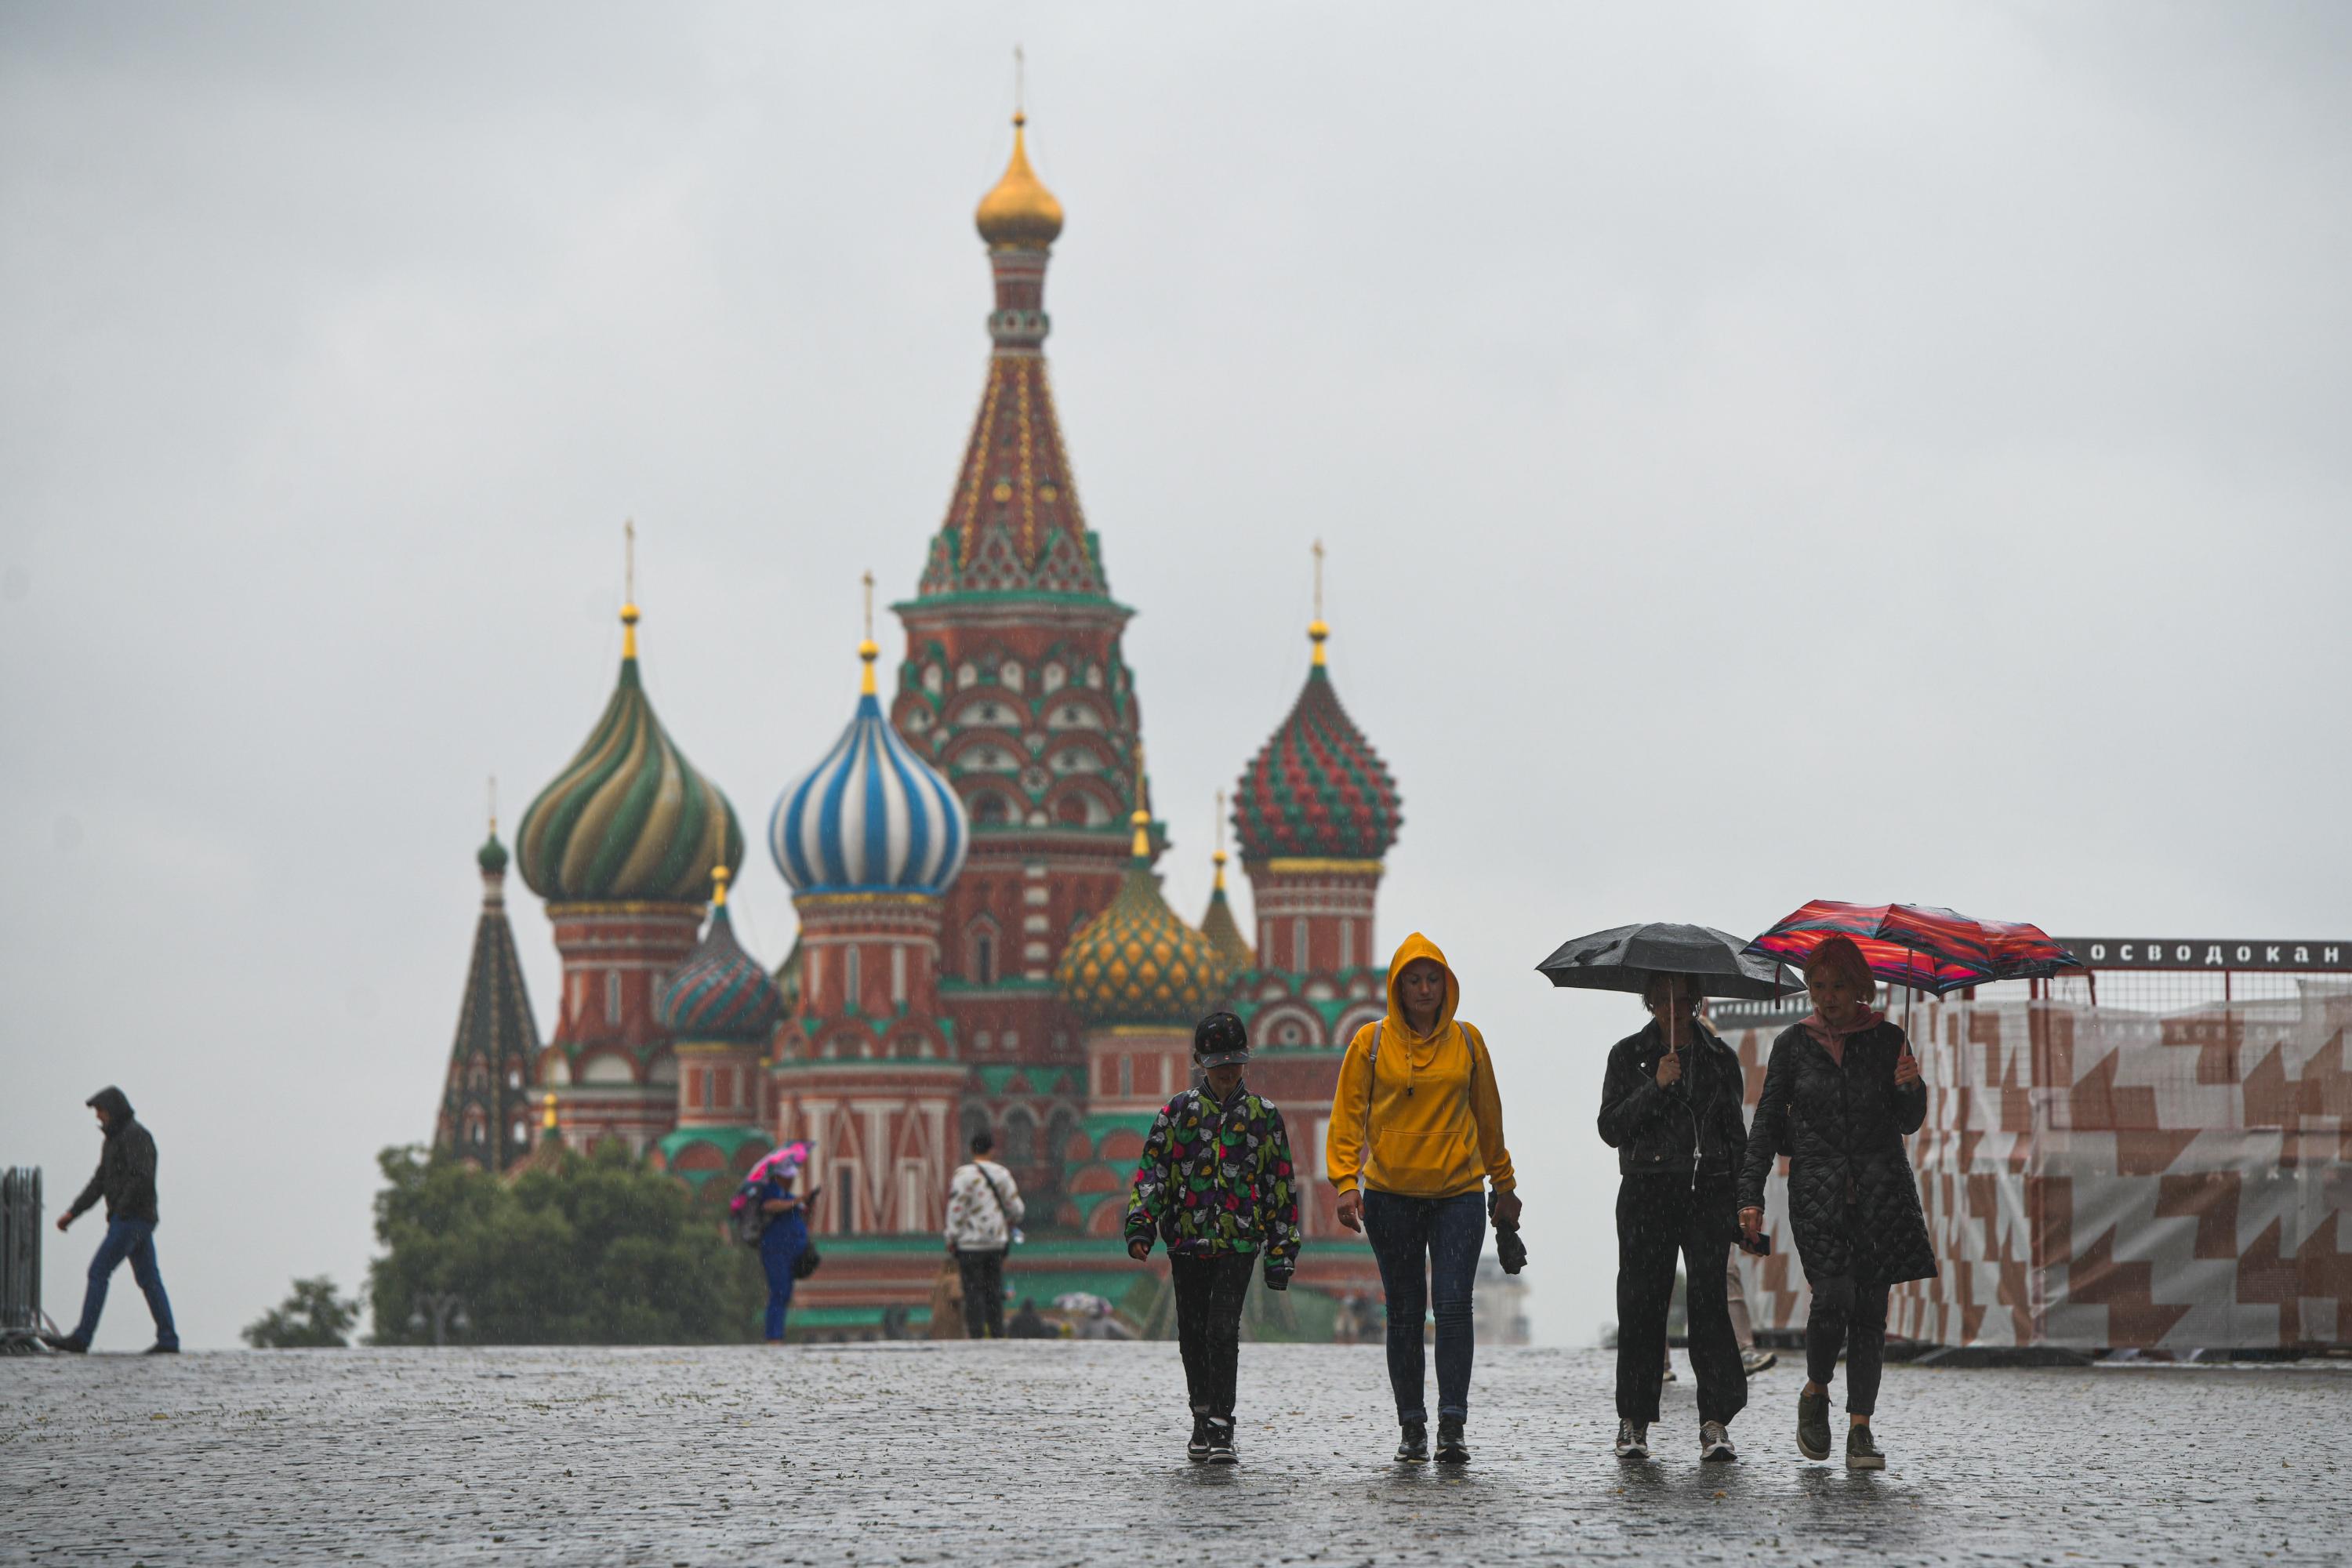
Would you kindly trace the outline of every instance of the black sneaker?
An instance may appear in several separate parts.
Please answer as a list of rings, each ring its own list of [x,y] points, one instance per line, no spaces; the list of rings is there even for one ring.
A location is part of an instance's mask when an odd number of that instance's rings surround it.
[[[1207,1462],[1223,1465],[1237,1464],[1237,1455],[1234,1445],[1234,1428],[1231,1417],[1207,1417]]]
[[[180,1354],[180,1347],[177,1343],[168,1344],[158,1342],[142,1353],[149,1355]]]
[[[1885,1456],[1874,1444],[1868,1423],[1850,1425],[1846,1445],[1846,1467],[1851,1470],[1882,1470],[1885,1468]]]
[[[1646,1440],[1646,1423],[1639,1423],[1621,1418],[1614,1447],[1615,1455],[1622,1459],[1645,1459],[1650,1457]]]
[[[1829,1399],[1826,1389],[1816,1394],[1801,1391],[1798,1414],[1797,1444],[1801,1455],[1810,1460],[1825,1461],[1830,1456]]]
[[[1471,1457],[1464,1436],[1465,1419],[1459,1416],[1441,1415],[1435,1452],[1436,1462],[1443,1464],[1467,1464]]]
[[[88,1353],[89,1342],[75,1336],[44,1331],[38,1336],[41,1342],[51,1350],[66,1353],[79,1354]]]
[[[1428,1434],[1425,1421],[1405,1421],[1401,1424],[1401,1437],[1394,1458],[1398,1463],[1417,1463],[1426,1461],[1430,1456]]]
[[[1701,1458],[1703,1462],[1726,1462],[1737,1460],[1738,1456],[1723,1422],[1706,1421],[1702,1424],[1701,1441]]]
[[[1209,1418],[1204,1415],[1195,1414],[1191,1437],[1186,1445],[1186,1454],[1189,1460],[1198,1463],[1205,1461],[1210,1458]]]

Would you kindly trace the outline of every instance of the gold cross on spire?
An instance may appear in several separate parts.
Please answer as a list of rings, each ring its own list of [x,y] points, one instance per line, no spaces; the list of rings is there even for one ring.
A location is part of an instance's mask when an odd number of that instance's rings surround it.
[[[497,832],[497,785],[495,773],[488,777],[488,788],[487,793],[489,836],[495,839]]]
[[[1023,47],[1016,43],[1013,52],[1015,69],[1015,124],[1021,123],[1025,118],[1025,58]]]
[[[873,574],[868,570],[862,574],[863,614],[864,633],[858,650],[863,666],[861,694],[870,696],[877,693],[875,662],[878,655],[878,646],[873,639]]]
[[[1144,746],[1139,735],[1135,749],[1134,781],[1135,807],[1129,818],[1133,827],[1132,855],[1139,859],[1149,859],[1150,853],[1149,829],[1151,816],[1145,799],[1145,767]]]
[[[639,614],[635,600],[634,579],[634,552],[635,536],[634,521],[625,520],[625,602],[621,611],[621,618],[625,626],[624,658],[632,661],[637,657],[635,626]]]
[[[1228,858],[1224,847],[1225,823],[1225,795],[1221,789],[1215,795],[1214,847],[1213,854],[1213,889],[1222,892],[1224,887],[1224,867]]]
[[[1313,646],[1312,664],[1316,667],[1322,667],[1326,663],[1324,644],[1330,632],[1323,616],[1323,569],[1325,551],[1322,542],[1318,538],[1312,544],[1314,617],[1307,631]]]

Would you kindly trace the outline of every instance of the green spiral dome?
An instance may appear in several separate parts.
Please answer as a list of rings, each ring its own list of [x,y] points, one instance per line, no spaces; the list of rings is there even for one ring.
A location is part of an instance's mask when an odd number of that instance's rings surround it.
[[[732,807],[718,788],[692,767],[660,724],[642,688],[632,626],[616,688],[593,733],[570,763],[533,801],[518,824],[516,851],[521,876],[530,888],[548,901],[665,901],[699,905],[710,884],[713,868],[723,864],[732,874],[741,864],[745,843]],[[623,618],[634,623],[634,607]]]

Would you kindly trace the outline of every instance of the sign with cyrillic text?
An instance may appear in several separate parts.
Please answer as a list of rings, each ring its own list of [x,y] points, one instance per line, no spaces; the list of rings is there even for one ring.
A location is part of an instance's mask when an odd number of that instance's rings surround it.
[[[2168,970],[2352,972],[2352,939],[2316,941],[2274,941],[2101,938],[2065,937],[2057,940],[2092,970]]]

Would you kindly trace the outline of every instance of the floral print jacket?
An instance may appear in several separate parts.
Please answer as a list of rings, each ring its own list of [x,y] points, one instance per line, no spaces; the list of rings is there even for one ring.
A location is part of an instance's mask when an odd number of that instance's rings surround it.
[[[1277,1108],[1240,1086],[1222,1107],[1204,1089],[1190,1089],[1173,1097],[1154,1121],[1134,1178],[1125,1220],[1126,1239],[1150,1241],[1157,1233],[1173,1255],[1196,1257],[1263,1251],[1268,1283],[1286,1283],[1295,1267],[1301,1242],[1296,1178],[1284,1121]]]

